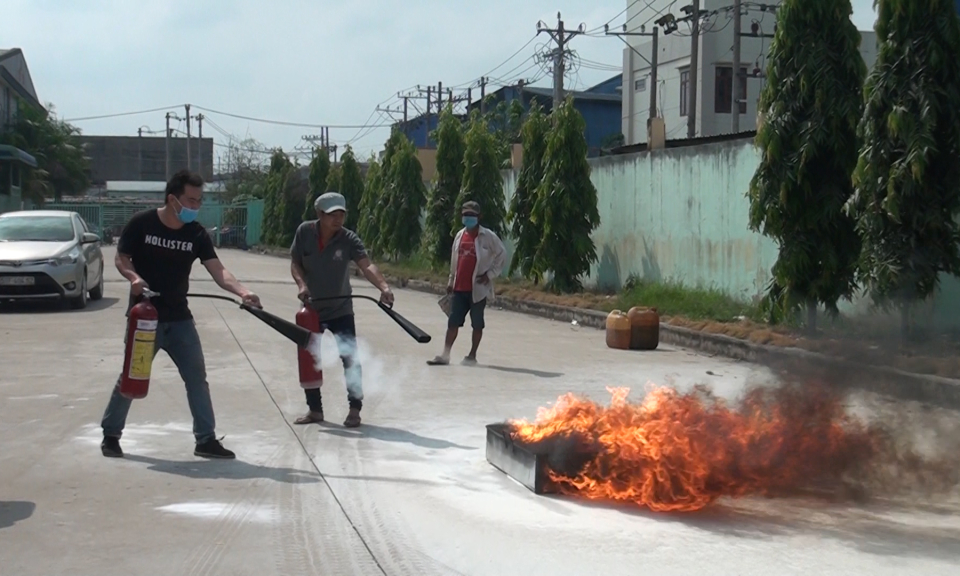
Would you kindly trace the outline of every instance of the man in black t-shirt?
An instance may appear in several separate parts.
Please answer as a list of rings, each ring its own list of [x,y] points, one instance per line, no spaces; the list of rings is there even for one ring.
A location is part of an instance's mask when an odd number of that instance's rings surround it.
[[[129,307],[141,298],[145,288],[160,295],[150,299],[158,312],[156,349],[165,350],[176,365],[185,384],[189,407],[194,420],[193,430],[196,440],[195,455],[210,458],[234,458],[236,454],[224,448],[215,435],[215,421],[201,344],[186,296],[189,286],[189,277],[194,261],[199,259],[219,286],[243,299],[249,305],[261,307],[258,296],[241,285],[219,260],[209,234],[195,219],[201,204],[203,180],[199,175],[183,170],[174,175],[166,186],[165,205],[161,208],[138,213],[128,222],[119,239],[115,263],[119,271],[131,284]],[[132,400],[119,395],[119,377],[101,422],[104,437],[101,447],[104,457],[123,457],[119,441]]]

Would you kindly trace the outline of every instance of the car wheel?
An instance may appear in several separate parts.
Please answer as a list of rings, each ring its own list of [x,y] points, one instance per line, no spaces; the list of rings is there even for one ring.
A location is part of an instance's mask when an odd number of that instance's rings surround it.
[[[81,278],[81,286],[79,296],[75,297],[71,302],[72,308],[77,310],[86,308],[88,301],[88,294],[86,276],[86,270]]]
[[[95,301],[102,300],[104,293],[104,283],[103,266],[101,266],[100,274],[98,283],[89,293],[90,299]]]

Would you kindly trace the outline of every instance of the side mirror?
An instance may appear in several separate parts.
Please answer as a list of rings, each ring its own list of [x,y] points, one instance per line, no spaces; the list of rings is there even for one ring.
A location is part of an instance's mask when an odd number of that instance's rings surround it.
[[[97,234],[91,233],[83,233],[81,240],[81,244],[100,243],[101,239]]]

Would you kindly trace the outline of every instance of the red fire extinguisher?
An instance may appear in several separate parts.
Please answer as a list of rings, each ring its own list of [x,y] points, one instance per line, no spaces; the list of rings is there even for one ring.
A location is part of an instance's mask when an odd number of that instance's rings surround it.
[[[310,350],[298,348],[298,361],[300,384],[303,389],[319,389],[323,383],[323,376],[322,371],[316,365],[320,359],[314,357]],[[296,315],[296,324],[317,335],[311,348],[319,353],[319,338],[322,333],[317,312],[305,303]]]
[[[145,298],[129,310],[124,365],[119,390],[121,395],[130,399],[141,399],[147,396],[152,366],[155,354],[156,335],[158,323],[158,312],[149,300]]]

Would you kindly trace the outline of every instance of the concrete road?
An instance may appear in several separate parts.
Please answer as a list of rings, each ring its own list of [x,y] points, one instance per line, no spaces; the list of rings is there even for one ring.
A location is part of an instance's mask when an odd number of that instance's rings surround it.
[[[601,332],[491,309],[479,367],[427,367],[424,362],[439,351],[445,322],[433,296],[399,290],[396,309],[432,334],[436,342],[420,346],[371,304],[357,303],[366,396],[363,428],[351,431],[340,426],[347,409],[342,375],[332,341],[324,342],[326,426],[293,427],[289,423],[305,409],[292,345],[252,316],[224,302],[192,301],[204,347],[220,435],[238,455],[237,461],[206,461],[192,456],[191,421],[179,375],[166,355],[158,355],[149,397],[134,404],[123,441],[126,460],[105,459],[99,454],[100,418],[121,363],[126,286],[111,267],[105,300],[79,312],[26,308],[0,313],[0,573],[13,575],[286,575],[305,574],[412,575],[759,574],[960,574],[960,519],[941,510],[858,508],[803,501],[730,501],[698,514],[665,515],[536,496],[485,462],[485,425],[511,417],[531,417],[566,391],[580,392],[606,400],[606,385],[642,386],[648,381],[686,386],[708,382],[730,396],[749,379],[766,377],[750,366],[667,347],[642,355],[607,350]],[[223,250],[223,261],[262,296],[267,309],[291,320],[298,305],[285,260]],[[198,264],[192,290],[219,293]],[[457,359],[468,346],[463,339],[454,351]]]

